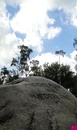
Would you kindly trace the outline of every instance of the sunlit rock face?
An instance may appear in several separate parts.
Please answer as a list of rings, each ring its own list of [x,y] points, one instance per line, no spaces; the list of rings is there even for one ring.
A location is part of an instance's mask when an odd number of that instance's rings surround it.
[[[61,86],[54,82],[45,78],[39,77],[27,77],[29,78],[24,78],[16,80],[10,83],[4,85],[0,85],[0,130],[70,130],[71,126],[73,125],[77,125],[77,99],[68,91]]]

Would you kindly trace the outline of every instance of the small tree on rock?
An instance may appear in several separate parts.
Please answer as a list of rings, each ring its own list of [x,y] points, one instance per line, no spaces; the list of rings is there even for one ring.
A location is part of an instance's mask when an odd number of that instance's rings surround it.
[[[9,76],[10,78],[9,71],[5,66],[2,68],[1,69],[1,75],[0,79],[1,85],[2,83],[5,84],[3,83],[9,82]]]
[[[11,66],[16,66],[16,67],[18,71],[18,75],[19,75],[19,71],[22,76],[25,72],[25,74],[26,78],[29,72],[29,67],[28,62],[30,59],[30,54],[33,52],[32,49],[31,49],[28,47],[24,45],[20,45],[21,46],[18,46],[19,51],[20,49],[20,56],[19,54],[17,58],[13,58],[12,63],[11,61]]]
[[[33,60],[31,61],[30,62],[31,66],[31,70],[32,74],[30,75],[37,76],[41,76],[41,71],[42,73],[41,66],[39,66],[39,61],[37,60]]]

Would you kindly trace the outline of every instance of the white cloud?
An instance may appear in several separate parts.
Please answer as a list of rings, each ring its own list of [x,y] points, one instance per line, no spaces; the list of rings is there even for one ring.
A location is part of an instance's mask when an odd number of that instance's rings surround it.
[[[47,11],[51,11],[55,9],[63,10],[66,15],[68,16],[68,20],[69,20],[71,24],[77,27],[77,4],[76,6],[77,0],[71,0],[71,3],[70,0],[26,0],[22,2],[22,0],[0,0],[0,53],[1,61],[0,65],[2,65],[9,64],[12,56],[13,56],[13,52],[18,44],[19,43],[24,43],[27,45],[34,47],[35,50],[39,52],[41,52],[44,46],[44,44],[43,40],[47,39],[51,39],[54,38],[59,35],[61,31],[61,27],[58,26],[54,27],[55,19],[53,18],[49,18]],[[12,20],[9,19],[7,15],[6,4],[7,4],[14,7],[18,5],[20,6],[20,10],[15,15]],[[26,37],[24,40],[24,42],[16,37],[15,32],[25,33]],[[14,32],[12,34],[11,32],[11,28]],[[46,59],[48,62],[48,58],[49,60],[51,59],[47,57]],[[46,56],[48,55],[50,54],[46,54]],[[69,61],[68,59],[67,57],[67,61]],[[54,60],[56,58],[55,56]],[[71,60],[70,62],[72,62]]]
[[[7,15],[6,5],[4,1],[5,0],[0,0],[0,66],[4,66],[5,65],[6,66],[10,64],[13,56],[14,56],[15,53],[14,53],[17,49],[18,42],[19,43],[21,43],[21,40],[17,38],[14,32],[11,32],[10,21]]]
[[[41,65],[45,63],[46,62],[48,62],[50,64],[53,62],[57,62],[58,60],[58,59],[55,54],[53,54],[49,52],[47,53],[42,53],[42,54],[37,56],[34,58],[33,59],[39,60],[39,61]]]
[[[3,0],[5,3],[9,5],[14,7],[18,5],[23,1],[21,0]]]
[[[56,9],[61,10],[63,10],[65,14],[66,14],[68,18],[67,19],[70,23],[71,24],[75,26],[77,26],[77,15],[76,11],[77,13],[76,3],[77,1],[75,0],[71,0],[71,3],[70,0],[57,0],[59,1],[55,0],[27,0],[23,2],[21,2],[20,6],[20,10],[14,17],[11,21],[11,26],[14,31],[17,32],[17,31],[21,33],[25,33],[26,35],[26,39],[24,39],[24,43],[27,43],[27,45],[31,45],[32,46],[37,50],[39,51],[37,52],[41,52],[43,48],[44,45],[43,40],[46,39],[50,39],[54,38],[59,35],[62,29],[60,28],[62,27],[53,27],[53,25],[55,21],[55,19],[51,18],[48,17],[47,11],[51,11]],[[18,0],[17,1],[18,3]],[[49,25],[51,26],[48,26]]]
[[[0,41],[3,40],[4,36],[8,34],[10,32],[9,21],[6,17],[0,17]]]
[[[24,44],[26,44],[28,46],[32,46],[34,49],[35,50],[38,52],[41,52],[43,48],[43,41],[42,41],[40,36],[39,38],[39,34],[34,32],[30,32],[26,35],[28,36],[24,39]]]
[[[6,15],[6,6],[4,2],[0,1],[0,42],[2,38],[3,39],[4,36],[9,33],[10,29],[9,24],[9,20]]]
[[[71,15],[71,22],[70,20],[71,25],[76,26],[77,28],[77,5],[71,10],[70,15],[71,13],[70,17]]]
[[[48,1],[50,5],[51,10],[58,9],[59,10],[63,10],[67,17],[66,22],[68,20],[69,23],[74,26],[77,27],[77,0],[70,0],[72,1],[68,0],[51,0],[53,1],[49,0]]]
[[[14,55],[15,57],[15,53],[17,50],[17,46],[19,41],[18,40],[14,33],[11,34],[10,32],[9,34],[7,34],[1,42],[0,47],[0,62],[1,60],[0,64],[1,66],[5,65],[9,65],[10,64],[13,57]],[[5,42],[4,43],[4,41],[5,41]]]
[[[17,31],[21,33],[25,33],[26,35],[26,39],[24,40],[27,45],[30,45],[36,48],[37,48],[38,51],[41,52],[44,44],[43,41],[43,39],[51,39],[55,37],[61,32],[61,28],[59,27],[52,27],[55,21],[52,17],[52,19],[48,17],[47,11],[48,11],[50,7],[49,8],[49,4],[47,0],[27,0],[27,1],[22,3],[20,6],[20,10],[11,21],[11,26],[15,32]],[[49,25],[51,26],[48,26]]]
[[[59,27],[53,28],[55,27],[50,27],[48,34],[48,39],[51,39],[58,35],[59,35],[60,31],[61,33],[61,28]]]
[[[52,0],[48,0],[52,10],[52,8],[55,9],[53,8],[63,9],[67,11],[73,8],[76,4],[77,0],[71,0],[71,3],[70,0],[57,0],[59,1],[55,0],[50,1]]]
[[[42,54],[37,56],[32,59],[34,59],[38,60],[40,63],[40,65],[42,65],[46,62],[50,63],[49,64],[57,62],[59,62],[59,56],[49,52],[47,53],[42,53]],[[69,55],[71,56],[69,57],[65,55],[64,57],[60,56],[60,64],[69,65],[70,65],[72,71],[75,72],[75,68],[74,68],[76,63],[75,59],[74,61],[75,52],[73,52]]]

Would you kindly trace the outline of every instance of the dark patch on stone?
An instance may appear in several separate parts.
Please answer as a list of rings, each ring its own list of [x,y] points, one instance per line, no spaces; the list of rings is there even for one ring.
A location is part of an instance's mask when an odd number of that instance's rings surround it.
[[[14,113],[8,110],[2,110],[4,111],[0,111],[0,124],[3,124],[7,122],[5,121],[8,121],[13,117]]]
[[[34,120],[35,111],[31,114],[30,118],[30,122],[27,130],[35,130],[33,129],[32,128],[32,124]]]
[[[9,103],[11,101],[9,101],[5,102],[1,107],[0,105],[0,111],[6,107]]]

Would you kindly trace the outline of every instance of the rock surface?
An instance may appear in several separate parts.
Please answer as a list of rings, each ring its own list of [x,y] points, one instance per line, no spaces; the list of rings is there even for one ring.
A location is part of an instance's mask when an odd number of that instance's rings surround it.
[[[54,82],[45,78],[39,77],[27,77],[29,78],[19,79],[17,80],[5,85],[0,85],[0,130],[70,130],[70,127],[73,125],[77,125],[77,99],[68,91],[61,86]]]

